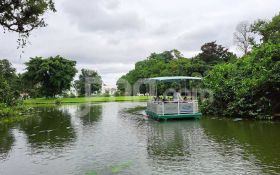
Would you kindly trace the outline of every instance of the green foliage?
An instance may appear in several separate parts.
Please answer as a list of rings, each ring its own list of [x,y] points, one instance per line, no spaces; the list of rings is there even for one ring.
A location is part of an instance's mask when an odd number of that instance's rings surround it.
[[[231,52],[228,51],[228,49],[220,45],[216,44],[216,41],[212,42],[206,43],[201,47],[201,51],[203,51],[197,55],[197,56],[193,58],[193,62],[197,70],[195,70],[203,75],[206,75],[208,71],[212,69],[215,65],[223,63],[232,62],[237,59],[236,55]]]
[[[82,68],[81,73],[79,76],[79,80],[75,81],[75,86],[80,96],[91,95],[92,93],[96,93],[99,92],[102,86],[102,80],[100,75],[95,71],[93,70],[83,69]],[[87,93],[86,90],[86,86],[90,86],[89,90]]]
[[[29,114],[32,109],[30,108],[28,108],[22,105],[9,106],[5,104],[1,103],[0,104],[0,124],[3,123],[9,123],[18,122],[24,120],[29,117],[30,117],[30,113],[29,115],[26,115],[28,112]]]
[[[13,117],[18,116],[18,112],[14,110],[15,109],[9,107],[6,105],[2,103],[0,103],[0,118],[9,117]]]
[[[280,12],[279,14],[274,17],[273,17],[271,21],[259,20],[255,22],[252,26],[252,32],[253,32],[261,36],[261,40],[264,44],[265,43],[269,41],[275,43],[279,43],[280,41],[280,32],[279,34],[280,28]]]
[[[16,73],[16,70],[14,69],[9,61],[4,59],[5,60],[0,60],[0,120],[1,118],[0,123],[7,122],[12,122],[21,120],[24,117],[21,117],[21,113],[23,113],[27,110],[19,104],[20,88],[19,77]]]
[[[30,83],[32,89],[39,89],[41,94],[42,95],[48,97],[55,97],[55,95],[61,95],[65,90],[69,90],[74,77],[77,71],[75,67],[76,63],[75,61],[68,60],[60,56],[51,57],[44,59],[41,57],[30,58],[32,59],[26,63],[27,68],[25,69],[28,71],[23,74],[24,80]]]
[[[68,98],[62,98],[60,99],[62,104],[71,103],[85,103],[104,102],[109,102],[116,101],[114,102],[123,101],[138,101],[136,102],[142,101],[146,101],[150,99],[146,96],[127,96],[109,97],[95,96],[93,97],[86,97]],[[24,101],[25,106],[26,105],[41,104],[55,104],[56,99],[54,98],[38,98],[36,99],[29,99]]]
[[[0,60],[0,103],[4,103],[8,105],[13,105],[16,103],[19,96],[18,78],[15,68],[13,68],[11,64],[8,60],[4,59],[5,60]]]
[[[232,53],[228,51],[229,50],[220,45],[216,44],[216,41],[213,42],[210,42],[205,44],[201,47],[201,51],[202,51],[196,58],[206,63],[206,65],[211,66],[221,63],[229,62],[232,59],[237,57]]]
[[[153,53],[146,59],[142,61],[137,62],[134,69],[130,71],[125,75],[120,78],[117,82],[117,87],[121,95],[123,95],[127,85],[125,82],[127,81],[130,86],[134,85],[137,81],[141,79],[162,76],[201,76],[206,74],[208,70],[212,69],[213,66],[220,63],[230,62],[235,60],[236,56],[221,45],[217,45],[216,42],[205,43],[201,48],[202,52],[195,57],[190,59],[186,58],[177,50],[166,51],[162,53],[157,54]],[[142,85],[140,88],[140,92],[143,93],[148,92],[147,87]],[[159,85],[159,92],[167,88],[168,84],[166,85]],[[131,95],[130,93],[126,95]]]
[[[106,92],[100,96],[105,97],[110,97],[111,95],[110,96],[109,92]]]
[[[135,69],[134,69],[130,71],[124,76],[123,76],[118,80],[117,85],[119,91],[123,94],[126,87],[125,81],[127,81],[131,86],[135,84],[138,80],[146,78],[154,77],[159,76],[182,75],[186,74],[188,73],[186,69],[191,63],[192,62],[188,59],[184,58],[180,52],[176,50],[172,50],[170,51],[166,51],[162,53],[156,54],[157,53],[152,53],[148,58],[142,61],[137,62],[135,65]],[[148,92],[148,91],[145,86],[141,86],[141,92],[143,93]],[[133,95],[131,94],[125,94],[128,95]]]
[[[276,111],[279,105],[280,91],[279,89],[280,85],[280,51],[280,44],[274,44],[270,41],[263,44],[258,47],[253,49],[252,53],[239,60],[234,63],[222,64],[217,66],[211,71],[209,73],[204,80],[204,86],[212,90],[214,94],[214,101],[204,101],[203,108],[204,112],[212,115],[233,116],[261,118],[271,117]]]
[[[202,107],[204,113],[213,114],[211,115],[234,116],[260,118],[270,118],[275,114],[280,114],[280,105],[279,101],[280,97],[280,37],[280,13],[270,21],[258,20],[252,27],[252,31],[259,34],[262,42],[254,47],[251,53],[245,56],[234,63],[218,65],[211,71],[204,80],[204,86],[212,90],[214,95],[214,101],[205,100]]]
[[[55,102],[56,105],[61,105],[62,104],[62,100],[60,99],[56,99]]]
[[[54,4],[52,0],[1,0],[0,3],[0,25],[6,30],[15,32],[19,33],[21,37],[24,37],[20,40],[19,38],[18,42],[24,46],[26,42],[24,38],[28,37],[31,31],[34,29],[41,27],[45,27],[46,25],[43,15],[48,11],[52,11],[55,12],[55,9]]]

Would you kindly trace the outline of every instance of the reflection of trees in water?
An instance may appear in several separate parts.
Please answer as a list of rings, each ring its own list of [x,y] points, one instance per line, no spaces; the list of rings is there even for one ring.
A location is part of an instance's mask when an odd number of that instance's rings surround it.
[[[1,127],[0,125],[0,160],[4,159],[8,156],[9,152],[11,149],[15,141],[15,139],[12,133],[10,132],[12,132],[6,125],[2,125]]]
[[[190,155],[190,144],[193,142],[191,134],[193,133],[196,127],[197,123],[196,121],[171,121],[167,122],[159,123],[154,123],[151,125],[147,134],[148,136],[148,146],[147,148],[149,156],[153,158],[154,159],[167,159],[171,160],[175,158],[176,157],[181,157],[188,158],[186,157]]]
[[[85,105],[80,105],[78,111],[78,115],[79,115],[83,125],[90,125],[96,122],[100,119],[100,117],[102,114],[102,105],[97,105],[87,104],[83,104]]]
[[[206,119],[202,120],[201,124],[204,129],[206,134],[211,138],[221,145],[219,148],[219,152],[222,152],[222,154],[227,155],[233,152],[234,147],[241,145],[244,152],[243,153],[244,159],[248,159],[252,153],[256,159],[261,162],[257,163],[263,167],[263,171],[267,172],[267,173],[275,171],[276,173],[280,173],[280,140],[278,134],[280,130],[280,123],[261,122],[253,121],[244,121],[234,122],[231,120],[216,120]]]
[[[20,124],[20,128],[24,131],[27,136],[27,141],[34,147],[43,146],[47,146],[51,148],[59,147],[63,147],[72,142],[76,137],[74,129],[71,123],[71,117],[67,110],[53,107],[48,107],[44,108],[40,108],[40,113],[38,113],[38,117],[35,117]]]
[[[27,142],[34,148],[46,148],[44,147],[53,148],[57,148],[64,147],[71,143],[73,143],[76,138],[76,134],[74,128],[71,123],[71,116],[67,107],[63,107],[59,108],[55,107],[40,107],[36,116],[24,121],[19,123],[19,128],[26,134]],[[102,105],[93,105],[85,106],[87,105],[82,105],[75,109],[79,112],[78,113],[83,125],[90,125],[95,122],[99,120],[102,113]],[[2,125],[0,128],[0,160],[5,158],[8,154],[12,147],[15,141],[15,137],[14,137],[10,126]]]

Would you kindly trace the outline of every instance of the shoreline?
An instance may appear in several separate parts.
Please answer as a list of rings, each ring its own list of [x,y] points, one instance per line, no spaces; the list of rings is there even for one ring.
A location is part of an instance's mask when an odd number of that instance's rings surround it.
[[[25,100],[23,101],[24,105],[37,104],[68,104],[83,103],[87,103],[106,102],[124,102],[128,101],[143,102],[147,101],[151,98],[148,96],[119,96],[117,97],[86,97],[68,98],[51,98],[53,99],[41,98],[31,99]]]

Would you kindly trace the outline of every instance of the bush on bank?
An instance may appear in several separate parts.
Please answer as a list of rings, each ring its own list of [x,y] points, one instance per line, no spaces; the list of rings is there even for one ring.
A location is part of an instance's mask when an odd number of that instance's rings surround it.
[[[1,119],[5,117],[13,117],[18,115],[18,112],[12,108],[7,106],[8,105],[6,105],[2,103],[0,103],[0,119]]]
[[[213,93],[213,100],[206,100],[202,105],[202,111],[206,114],[222,116],[247,117],[252,118],[271,118],[274,114],[279,113],[280,85],[280,43],[267,42],[258,47],[254,48],[250,54],[232,63],[218,65],[212,70],[209,73],[204,80],[204,87],[210,89]]]

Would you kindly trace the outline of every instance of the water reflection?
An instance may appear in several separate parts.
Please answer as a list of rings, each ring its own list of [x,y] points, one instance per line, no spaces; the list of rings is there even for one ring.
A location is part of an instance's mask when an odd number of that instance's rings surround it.
[[[6,125],[1,125],[0,128],[0,160],[1,160],[5,159],[8,155],[15,141],[15,139],[12,133],[12,129],[11,131]]]
[[[257,166],[261,166],[263,171],[266,173],[279,174],[280,172],[280,139],[278,139],[280,123],[271,122],[245,121],[234,122],[231,120],[227,120],[207,119],[201,121],[201,126],[205,129],[205,133],[211,138],[221,145],[220,150],[221,154],[232,156],[228,153],[232,153],[234,148],[239,147],[243,149],[242,154],[243,158],[251,161],[254,161]]]
[[[26,134],[28,143],[31,144],[31,147],[35,147],[46,146],[50,148],[63,147],[74,141],[76,137],[74,128],[71,124],[71,116],[66,108],[48,107],[43,107],[45,108],[40,108],[40,112],[37,117],[35,117],[20,124],[20,129]]]
[[[231,120],[209,119],[204,119],[196,121],[190,120],[159,122],[147,119],[143,116],[125,113],[125,108],[143,105],[138,103],[103,103],[99,104],[66,105],[58,107],[39,107],[37,116],[18,124],[10,126],[0,126],[0,174],[82,174],[95,171],[99,174],[109,174],[114,171],[120,174],[218,174],[280,174],[280,141],[278,135],[280,123],[245,121],[235,122]]]
[[[190,156],[190,147],[195,141],[196,138],[191,135],[196,133],[197,128],[199,128],[199,122],[195,121],[169,121],[167,122],[156,122],[149,127],[149,132],[147,133],[148,139],[148,144],[147,148],[148,154],[151,158],[155,159],[168,160],[174,160],[181,159],[188,160],[188,156]]]
[[[96,105],[88,104],[85,104],[78,106],[78,110],[77,113],[80,118],[82,123],[84,126],[91,125],[99,120],[102,114],[102,105],[98,104]]]

